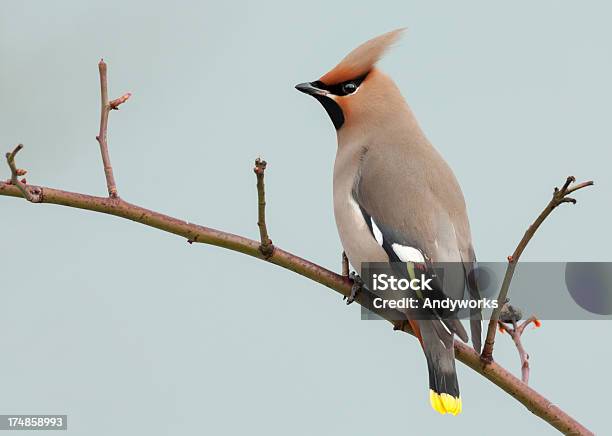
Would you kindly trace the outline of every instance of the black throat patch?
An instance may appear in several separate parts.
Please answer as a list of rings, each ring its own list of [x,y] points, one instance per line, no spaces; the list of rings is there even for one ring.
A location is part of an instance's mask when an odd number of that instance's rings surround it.
[[[322,105],[328,114],[332,121],[336,130],[340,129],[344,123],[345,119],[342,110],[338,104],[334,100],[329,97],[321,95],[316,94],[312,96],[319,101]]]

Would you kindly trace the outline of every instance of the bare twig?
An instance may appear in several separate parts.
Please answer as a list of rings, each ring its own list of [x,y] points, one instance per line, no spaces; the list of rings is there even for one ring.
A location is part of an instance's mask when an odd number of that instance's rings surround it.
[[[25,178],[20,181],[18,177],[25,175],[27,171],[16,167],[15,158],[18,152],[23,148],[23,144],[18,144],[12,152],[5,153],[8,165],[11,171],[11,175],[10,184],[14,185],[20,192],[24,198],[31,202],[36,203],[42,201],[41,191],[37,188],[34,188],[30,190],[26,184]]]
[[[260,251],[267,259],[273,254],[274,246],[268,234],[265,215],[265,209],[266,205],[264,180],[265,172],[267,165],[266,161],[258,158],[255,161],[254,171],[256,175],[257,181],[258,205],[258,224],[260,235]]]
[[[132,94],[129,92],[126,93],[120,97],[109,102],[109,106],[110,110],[119,110],[119,106],[124,103],[130,98]]]
[[[539,328],[541,326],[541,322],[537,317],[533,316],[531,316],[531,317],[521,323],[518,327],[518,333],[522,335],[524,331],[525,328],[531,323],[533,323],[536,328]]]
[[[99,133],[96,137],[100,147],[108,193],[111,198],[118,198],[118,193],[109,154],[107,136],[109,111],[113,110],[117,110],[119,106],[127,101],[132,93],[127,93],[120,97],[109,102],[108,94],[107,73],[107,65],[102,58],[98,65],[100,78],[101,100],[100,125]]]
[[[519,324],[514,320],[511,322],[512,328],[506,323],[502,321],[498,321],[500,332],[507,332],[514,342],[518,352],[521,364],[521,381],[528,384],[530,372],[529,355],[525,350],[521,338],[526,326],[533,322],[536,327],[540,327],[540,322],[536,317],[532,316]]]
[[[342,276],[348,278],[349,276],[350,271],[349,270],[349,263],[348,258],[345,252],[343,250],[342,255],[342,267],[341,272]]]
[[[501,309],[503,305],[506,301],[511,281],[517,264],[520,257],[527,245],[542,223],[558,205],[565,203],[571,203],[575,204],[576,200],[567,196],[571,193],[583,188],[593,185],[593,180],[570,186],[576,179],[572,176],[568,176],[565,182],[561,189],[555,187],[552,198],[547,205],[534,222],[527,230],[512,255],[508,257],[508,264],[497,301],[499,302],[498,306],[493,312],[489,321],[485,343],[481,356],[485,363],[491,362],[493,358],[493,351],[496,329],[498,322]]]

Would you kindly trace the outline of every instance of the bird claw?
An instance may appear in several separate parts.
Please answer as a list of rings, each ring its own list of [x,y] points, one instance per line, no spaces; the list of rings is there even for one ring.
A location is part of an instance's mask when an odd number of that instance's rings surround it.
[[[349,305],[355,301],[355,299],[360,291],[364,287],[364,283],[360,276],[354,272],[351,272],[349,277],[353,282],[350,295],[347,297],[343,297],[343,300],[346,300],[346,304]]]

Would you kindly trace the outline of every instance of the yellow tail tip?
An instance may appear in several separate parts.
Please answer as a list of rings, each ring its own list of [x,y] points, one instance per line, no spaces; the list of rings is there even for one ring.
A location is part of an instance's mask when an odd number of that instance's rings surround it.
[[[430,389],[430,403],[433,409],[442,414],[451,413],[449,414],[456,415],[462,412],[462,402],[460,397],[453,397],[452,395],[445,393],[440,394]]]

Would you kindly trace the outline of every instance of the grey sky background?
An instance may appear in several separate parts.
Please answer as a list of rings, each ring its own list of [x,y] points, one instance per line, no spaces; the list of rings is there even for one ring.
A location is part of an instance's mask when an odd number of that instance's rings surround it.
[[[120,193],[126,200],[188,220],[253,237],[257,237],[253,159],[260,155],[268,159],[268,220],[272,239],[281,247],[337,270],[341,250],[332,214],[331,175],[336,144],[332,125],[319,104],[292,89],[296,83],[318,78],[358,44],[387,30],[407,26],[407,34],[381,64],[396,80],[426,132],[456,172],[468,203],[477,257],[488,261],[505,260],[527,227],[567,175],[596,180],[596,188],[578,193],[579,205],[562,207],[547,221],[524,255],[524,260],[610,261],[610,113],[612,65],[609,3],[602,1],[322,2],[135,2],[113,1],[0,2],[0,143],[5,151],[20,141],[27,146],[18,158],[29,182],[104,196],[105,187],[96,136],[99,113],[97,61],[103,56],[109,64],[111,97],[132,90],[132,100],[110,118],[109,142]],[[411,434],[493,434],[500,435],[557,433],[508,395],[461,364],[457,364],[465,411],[458,417],[440,416],[429,407],[425,361],[416,340],[392,331],[387,323],[360,321],[358,306],[346,307],[337,294],[289,272],[239,254],[204,245],[190,245],[180,238],[117,218],[48,205],[37,206],[9,198],[0,198],[2,304],[0,308],[0,413],[68,413],[70,435],[259,434],[332,435]],[[548,322],[523,337],[532,358],[532,386],[601,435],[609,428],[610,324],[605,322]],[[500,336],[495,358],[518,374],[518,357],[508,337]]]

